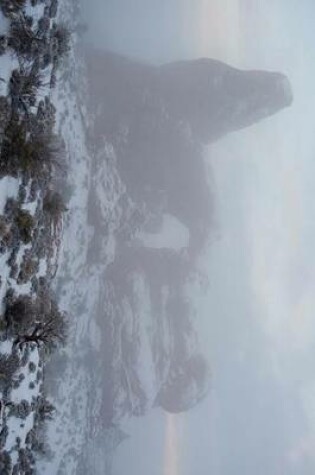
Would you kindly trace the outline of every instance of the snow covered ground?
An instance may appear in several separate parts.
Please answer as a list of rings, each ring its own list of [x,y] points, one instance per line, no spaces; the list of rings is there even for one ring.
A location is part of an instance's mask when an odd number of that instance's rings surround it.
[[[189,229],[184,225],[175,217],[169,214],[163,214],[162,223],[160,229],[154,233],[141,230],[136,236],[136,238],[140,239],[141,243],[146,247],[157,249],[171,249],[178,251],[189,247]]]
[[[12,464],[16,464],[18,460],[19,450],[24,449],[28,446],[27,437],[34,425],[34,414],[33,405],[37,403],[40,392],[41,381],[37,376],[38,371],[41,371],[39,365],[39,354],[37,348],[34,347],[30,352],[25,348],[17,352],[19,359],[24,362],[14,376],[14,384],[11,390],[10,397],[10,405],[3,405],[1,412],[0,427],[8,433],[2,449],[10,453]],[[8,340],[0,343],[0,355],[11,355],[13,350],[12,341]],[[14,407],[23,410],[17,411],[12,411]]]
[[[71,324],[68,341],[64,350],[53,358],[48,379],[49,398],[57,409],[47,428],[47,437],[52,453],[51,458],[42,458],[37,461],[38,473],[50,475],[109,475],[113,450],[125,435],[116,426],[106,429],[100,424],[104,379],[102,372],[102,335],[98,315],[107,269],[114,261],[117,248],[116,235],[133,210],[126,194],[126,188],[117,171],[115,150],[105,139],[98,158],[88,145],[87,132],[93,120],[85,105],[87,87],[85,66],[77,36],[73,35],[70,54],[58,74],[57,88],[49,95],[57,110],[57,130],[63,139],[66,149],[68,202],[63,224],[63,234],[53,258],[58,258],[56,270],[55,287],[60,308],[69,314]],[[149,287],[145,281],[145,276],[139,272],[132,276],[131,290],[135,296],[133,309],[128,301],[122,302],[123,314],[116,327],[109,325],[108,332],[114,331],[117,342],[111,363],[117,375],[126,357],[121,350],[123,339],[139,341],[137,352],[126,368],[127,390],[119,385],[114,389],[117,393],[113,412],[127,417],[126,402],[140,413],[152,407],[156,395],[168,373],[169,351],[172,345],[169,326],[164,316],[169,290],[166,286],[163,292],[160,327],[157,332],[157,323],[153,321]],[[189,230],[174,216],[164,213],[158,230],[144,229],[137,233],[131,245],[138,241],[142,247],[157,250],[167,249],[180,252],[189,246]],[[35,376],[41,373],[39,351],[35,348],[27,355],[20,349],[19,358],[25,363],[16,374],[20,386],[13,388],[10,396],[12,404],[18,405],[25,401],[31,406],[41,394],[41,379]],[[2,424],[10,428],[4,446],[17,461],[18,448],[26,447],[26,440],[34,422],[33,410],[21,421],[8,405],[2,412]],[[18,283],[12,275],[7,253],[0,256],[0,269],[2,280],[0,296],[2,302],[8,288],[12,288],[17,295],[30,294],[32,289],[29,283]],[[94,197],[93,206],[97,203],[100,221],[104,224],[98,260],[92,261],[89,255],[99,228],[91,224],[88,214],[91,203],[91,189]],[[0,182],[0,214],[4,212],[7,198],[17,198],[21,184],[19,179],[5,177]],[[75,16],[75,2],[64,0],[59,6],[59,19],[72,26]],[[35,217],[41,198],[39,194],[31,200],[28,187],[21,207]],[[157,358],[153,351],[159,337],[164,343],[164,361],[158,374],[155,367]],[[52,263],[44,258],[39,258],[36,278],[44,276],[51,269]],[[30,250],[30,244],[21,244],[16,254],[17,276],[22,265],[25,253]],[[11,58],[5,56],[0,58],[4,66],[4,76],[7,80],[14,65]],[[8,355],[13,352],[12,341],[0,342],[0,350]],[[133,381],[137,381],[140,396],[131,388]],[[41,15],[40,10],[34,10],[32,15]],[[16,446],[16,437],[20,437],[20,446]]]
[[[69,210],[65,217],[63,235],[60,247],[59,263],[56,279],[56,291],[58,292],[60,307],[70,313],[71,325],[69,339],[65,350],[66,368],[59,380],[52,399],[57,409],[54,419],[48,426],[48,438],[54,457],[50,460],[41,460],[38,464],[39,472],[47,474],[74,475],[78,473],[78,464],[82,463],[82,456],[87,457],[87,443],[91,428],[89,421],[97,420],[100,403],[100,396],[97,386],[96,376],[88,370],[88,353],[90,348],[99,349],[100,339],[97,323],[93,319],[93,310],[97,304],[103,270],[103,263],[92,268],[87,265],[89,246],[95,230],[89,224],[87,215],[92,163],[86,140],[86,131],[89,119],[85,109],[84,100],[85,95],[84,64],[77,50],[76,37],[66,65],[60,75],[57,88],[52,101],[57,108],[57,127],[64,140],[67,152],[68,184],[71,194],[67,206]],[[113,180],[118,178],[107,172],[106,196],[100,187],[99,193],[103,193],[102,205],[107,216],[113,213],[117,199],[115,194],[119,193]],[[59,13],[64,21],[71,21],[73,13],[72,9],[73,5],[69,2],[62,5]],[[109,262],[113,259],[115,247],[114,239],[110,236],[103,252]],[[100,472],[85,472],[105,474],[103,468],[106,462],[103,456],[98,465]],[[109,147],[108,154],[109,169],[112,159],[112,152]],[[89,454],[93,449],[93,442],[89,442]],[[106,167],[102,174],[106,175]]]
[[[4,474],[16,473],[19,464],[19,473],[26,473],[26,462],[33,465],[33,456],[31,452],[34,440],[34,434],[39,405],[44,396],[43,387],[43,356],[36,344],[31,344],[19,346],[11,335],[4,330],[6,323],[4,317],[7,296],[9,291],[16,298],[23,296],[36,296],[36,285],[42,277],[50,279],[52,256],[56,254],[56,250],[50,248],[52,242],[46,241],[46,247],[40,248],[44,223],[42,219],[43,193],[38,182],[32,187],[35,181],[20,173],[15,177],[1,174],[0,184],[1,251],[0,256],[0,321],[1,325],[0,356],[0,472]],[[20,66],[16,55],[10,51],[0,56],[0,96],[8,96],[8,86],[13,70]],[[20,235],[16,239],[17,213],[30,219],[32,224],[31,239],[22,240]],[[44,2],[34,7],[27,3],[27,14],[31,16],[35,22],[42,17],[45,7]],[[9,21],[0,12],[0,34],[7,34]],[[37,100],[50,95],[49,85],[44,85]],[[51,232],[49,225],[45,232],[50,236]],[[48,68],[44,71],[49,76]]]

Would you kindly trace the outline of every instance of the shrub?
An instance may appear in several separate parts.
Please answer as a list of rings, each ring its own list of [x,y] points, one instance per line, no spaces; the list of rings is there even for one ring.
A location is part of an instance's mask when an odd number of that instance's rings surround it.
[[[27,257],[29,258],[24,258],[22,262],[21,267],[18,278],[18,283],[25,283],[31,280],[32,276],[34,276],[38,269],[38,261],[34,259]]]
[[[15,175],[22,167],[27,168],[28,155],[26,133],[26,129],[25,124],[21,123],[17,118],[12,117],[5,129],[3,142],[2,143],[0,159],[0,172],[2,173]]]
[[[6,127],[9,120],[10,114],[10,108],[9,99],[5,96],[0,96],[0,128],[1,134],[3,133]]]
[[[12,405],[10,408],[10,415],[14,415],[19,418],[21,419],[25,419],[28,417],[32,410],[30,403],[26,400],[23,399],[20,403]]]
[[[7,39],[5,35],[0,35],[0,56],[4,54],[5,54],[7,46]]]
[[[20,237],[22,241],[26,244],[30,242],[32,238],[32,236],[34,225],[34,219],[28,211],[20,209],[17,214],[15,218],[15,221],[18,228]]]
[[[50,173],[53,168],[61,167],[63,152],[61,143],[57,136],[50,132],[44,133],[40,133],[36,131],[29,131],[30,122],[24,121],[20,122],[12,118],[5,131],[5,136],[2,145],[0,160],[0,172],[10,174],[15,176],[20,172],[27,172],[32,176],[40,176],[44,173]]]
[[[56,17],[58,8],[58,0],[51,0],[51,3],[49,9],[49,17],[52,18]]]
[[[0,237],[3,237],[7,232],[8,225],[7,225],[5,217],[0,215]]]
[[[53,404],[48,400],[44,397],[43,396],[39,398],[38,403],[36,414],[37,414],[39,422],[43,422],[47,420],[52,420],[54,416],[54,414],[56,410]]]
[[[12,470],[12,462],[10,454],[6,451],[5,450],[1,450],[0,453],[0,473],[3,475],[10,475]]]
[[[35,461],[33,455],[29,449],[27,448],[20,448],[19,451],[18,463],[17,465],[19,468],[18,474],[33,475],[35,475],[35,470],[33,467],[35,463]]]
[[[58,168],[62,167],[62,160],[63,152],[61,143],[57,136],[51,133],[42,133],[33,135],[29,144],[29,150],[31,158],[31,161],[33,165],[33,169],[42,169],[46,168],[50,171],[54,168]]]
[[[0,384],[6,386],[11,383],[16,372],[19,369],[20,365],[20,360],[16,353],[9,354],[11,355],[0,354]]]
[[[29,372],[33,373],[35,372],[37,368],[34,362],[30,362],[28,366],[29,370]]]
[[[33,66],[30,68],[25,68],[15,69],[12,73],[9,84],[9,93],[11,97],[12,101],[12,107],[14,108],[21,109],[28,114],[29,110],[28,108],[36,103],[36,95],[39,89],[39,88],[43,86],[43,77],[39,70]]]
[[[5,446],[6,440],[9,433],[8,427],[9,426],[5,425],[0,432],[0,451]]]
[[[60,193],[58,192],[49,191],[44,198],[43,204],[43,208],[44,212],[48,215],[55,226],[57,225],[61,218],[63,213],[67,211],[67,207],[65,205],[62,197]]]
[[[38,55],[44,43],[43,40],[37,37],[32,28],[32,23],[24,16],[16,16],[11,19],[10,26],[10,30],[8,34],[8,45],[18,56],[22,56],[29,60]]]
[[[5,317],[8,327],[12,330],[14,334],[22,333],[26,331],[31,327],[33,319],[35,318],[35,309],[32,300],[29,296],[21,296],[16,299],[8,303],[6,309],[5,313]]]
[[[14,344],[19,346],[32,343],[39,347],[44,347],[47,351],[51,351],[59,345],[64,343],[67,337],[68,325],[66,317],[59,309],[55,301],[46,293],[38,296],[36,300],[32,300],[29,296],[21,296],[15,299],[10,299],[7,304],[5,315],[8,327],[16,338]]]
[[[39,101],[38,105],[34,124],[31,129],[33,132],[38,134],[49,133],[52,131],[55,125],[56,108],[51,102],[47,95],[44,100]]]
[[[26,0],[1,0],[0,3],[0,8],[4,16],[8,17],[13,16],[11,15],[17,13],[20,11],[24,8],[26,4]]]
[[[54,23],[52,31],[52,41],[54,52],[55,57],[57,62],[70,52],[70,44],[71,34],[69,30],[66,26]]]

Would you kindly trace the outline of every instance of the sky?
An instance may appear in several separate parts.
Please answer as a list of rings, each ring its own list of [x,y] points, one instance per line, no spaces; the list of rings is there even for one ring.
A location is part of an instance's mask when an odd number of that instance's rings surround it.
[[[197,288],[192,295],[198,310],[203,349],[209,356],[213,375],[211,392],[207,400],[190,413],[174,418],[154,411],[147,419],[131,423],[132,438],[120,449],[115,466],[115,475],[147,473],[154,475],[252,475],[313,474],[315,470],[315,382],[313,365],[315,360],[314,289],[315,279],[313,246],[315,235],[313,188],[315,143],[313,112],[315,108],[314,86],[315,82],[315,34],[313,30],[315,3],[309,0],[115,0],[95,0],[98,4],[98,14],[89,38],[96,44],[155,63],[202,56],[215,57],[240,68],[275,70],[288,74],[295,98],[292,107],[248,129],[234,133],[211,146],[205,153],[215,190],[219,236],[204,257],[203,264],[211,282],[207,295],[200,295]]]
[[[228,61],[245,68],[279,70],[287,74],[291,80],[294,96],[293,106],[268,120],[240,133],[233,134],[211,148],[209,153],[217,194],[219,219],[221,223],[221,240],[211,248],[208,265],[211,269],[212,289],[204,303],[204,332],[207,336],[205,343],[211,354],[214,376],[212,396],[207,402],[217,414],[211,419],[216,421],[214,450],[220,454],[216,473],[231,474],[235,473],[302,474],[314,473],[315,466],[314,453],[314,383],[313,372],[315,327],[313,321],[314,297],[313,245],[314,233],[311,179],[314,174],[314,144],[312,112],[315,105],[312,92],[314,81],[314,69],[312,58],[312,46],[315,40],[310,19],[315,12],[311,2],[279,1],[269,2],[247,1],[239,4],[238,20],[234,32],[238,32],[239,50],[228,48],[226,53]],[[208,473],[201,466],[197,473]],[[212,309],[215,314],[213,318],[208,314]],[[209,345],[210,333],[214,334]]]

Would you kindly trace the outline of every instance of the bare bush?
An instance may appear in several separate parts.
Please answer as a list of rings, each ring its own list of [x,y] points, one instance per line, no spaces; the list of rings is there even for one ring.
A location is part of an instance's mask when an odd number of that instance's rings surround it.
[[[46,173],[50,173],[54,169],[62,167],[63,149],[60,139],[52,132],[42,133],[37,132],[33,133],[29,131],[30,124],[26,121],[20,121],[12,118],[6,128],[1,150],[0,161],[0,173],[10,174],[15,176],[20,172],[26,172],[33,176],[40,176]]]
[[[64,25],[54,23],[52,30],[52,47],[54,51],[54,55],[57,61],[65,56],[69,53],[71,45],[70,44],[71,34],[68,28]]]
[[[53,225],[57,227],[60,222],[62,218],[63,213],[67,211],[67,207],[65,205],[62,197],[59,192],[50,191],[44,196],[43,207],[44,212],[48,215]]]
[[[35,310],[33,302],[30,296],[21,296],[8,302],[5,313],[5,317],[8,327],[12,330],[14,334],[25,333],[31,327],[33,322]]]
[[[15,335],[16,335],[15,344],[20,346],[25,344],[32,343],[36,344],[38,347],[43,346],[48,350],[52,350],[59,344],[63,344],[66,339],[68,326],[66,316],[58,308],[57,304],[50,296],[45,294],[33,300],[29,297],[20,297],[7,306],[6,312],[5,316],[8,324]]]
[[[8,98],[5,96],[0,96],[0,142],[2,137],[2,136],[7,125],[10,117],[10,112],[11,112]]]
[[[22,242],[26,244],[30,242],[32,238],[33,231],[35,224],[34,218],[32,216],[28,211],[20,209],[17,213],[16,218],[15,216],[15,221],[18,228],[20,238]]]
[[[54,416],[56,410],[54,405],[47,399],[43,396],[38,399],[38,403],[36,412],[39,422],[43,422],[49,420],[53,420]]]
[[[16,353],[15,353],[8,355],[4,354],[0,354],[0,385],[6,385],[11,384],[12,381],[15,374],[19,368],[20,366],[20,360]]]
[[[44,39],[37,36],[36,32],[33,31],[33,22],[28,20],[28,18],[24,15],[19,15],[11,19],[10,25],[10,29],[8,35],[8,47],[12,49],[19,57],[23,57],[29,59],[37,57],[44,51],[47,46]]]
[[[5,54],[7,47],[7,37],[4,35],[0,35],[0,55],[1,57],[4,53]]]
[[[43,85],[43,77],[38,68],[34,67],[28,68],[22,67],[13,71],[10,79],[9,86],[9,92],[12,102],[12,108],[22,109],[27,115],[29,112],[29,107],[36,105],[36,96],[39,90]]]
[[[1,0],[0,3],[0,8],[4,16],[9,17],[19,12],[24,8],[26,4],[26,0]]]

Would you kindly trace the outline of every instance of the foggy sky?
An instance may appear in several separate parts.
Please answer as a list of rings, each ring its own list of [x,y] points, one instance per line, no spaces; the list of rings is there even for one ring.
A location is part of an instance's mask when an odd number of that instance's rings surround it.
[[[129,425],[132,437],[117,453],[115,475],[135,474],[170,475],[246,475],[313,474],[315,469],[315,382],[313,377],[315,326],[313,322],[314,296],[314,255],[313,248],[315,229],[313,193],[315,140],[313,129],[315,69],[313,57],[314,40],[313,25],[315,5],[309,0],[276,0],[269,2],[254,0],[163,0],[95,0],[97,13],[91,20],[90,39],[93,43],[154,62],[205,55],[218,58],[243,68],[278,70],[289,76],[294,91],[294,103],[291,108],[249,129],[232,134],[211,147],[207,155],[215,185],[220,237],[212,246],[204,260],[211,283],[207,297],[193,295],[200,314],[200,325],[204,348],[210,357],[213,374],[213,387],[207,400],[193,411],[178,418],[178,473],[167,471],[164,463],[165,417],[159,412]]]

